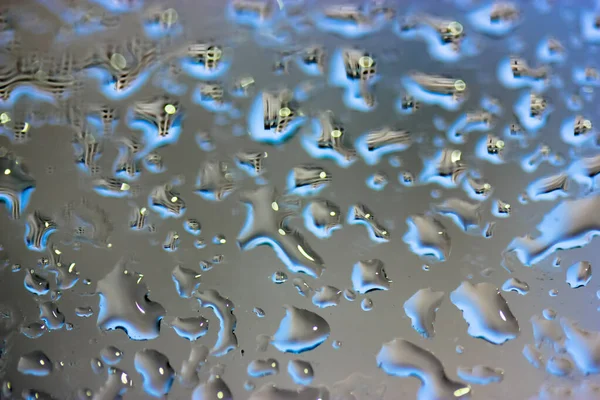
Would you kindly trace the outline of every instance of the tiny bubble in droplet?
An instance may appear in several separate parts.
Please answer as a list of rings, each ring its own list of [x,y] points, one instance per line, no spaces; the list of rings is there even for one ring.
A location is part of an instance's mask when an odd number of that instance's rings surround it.
[[[338,340],[336,340],[332,342],[332,347],[335,349],[340,349],[342,346],[342,342]]]
[[[551,297],[555,297],[558,296],[558,290],[556,289],[550,289],[552,290],[548,290],[550,291],[548,292]]]

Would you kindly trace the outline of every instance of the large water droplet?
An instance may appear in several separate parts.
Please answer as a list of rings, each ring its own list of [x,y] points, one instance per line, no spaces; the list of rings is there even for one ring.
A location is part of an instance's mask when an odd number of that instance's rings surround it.
[[[221,356],[236,348],[238,344],[237,338],[234,332],[236,327],[237,319],[233,313],[234,305],[232,301],[222,296],[216,290],[210,289],[198,293],[197,296],[201,306],[212,309],[215,315],[219,319],[220,325],[217,341],[211,350],[211,354],[217,356]]]
[[[478,338],[482,338],[494,344],[501,344],[508,340],[516,338],[519,333],[519,326],[517,321],[508,306],[505,300],[495,286],[489,283],[481,283],[475,284],[465,281],[455,290],[450,294],[450,298],[453,304],[463,312],[463,317],[469,325],[468,332],[471,336]]]
[[[100,329],[105,330],[123,329],[132,340],[148,340],[158,337],[160,330],[160,322],[165,314],[165,309],[158,303],[148,300],[148,290],[140,275],[134,273],[126,268],[124,263],[118,263],[105,277],[98,281],[96,291],[100,296],[98,317],[97,324]]]
[[[35,350],[21,356],[18,362],[17,369],[19,372],[25,375],[42,376],[46,376],[53,372],[53,367],[52,363],[45,353],[39,350]]]
[[[387,374],[392,376],[405,377],[416,376],[421,382],[421,387],[418,394],[419,400],[450,398],[460,398],[467,397],[470,392],[470,387],[461,383],[450,380],[445,373],[442,363],[431,352],[403,339],[397,338],[389,342],[383,344],[376,357],[378,366]]]
[[[328,338],[330,333],[330,327],[326,320],[320,316],[308,310],[298,308],[291,306],[285,306],[286,314],[279,324],[279,328],[273,336],[272,341],[274,347],[283,352],[299,353],[310,350],[318,346]]]

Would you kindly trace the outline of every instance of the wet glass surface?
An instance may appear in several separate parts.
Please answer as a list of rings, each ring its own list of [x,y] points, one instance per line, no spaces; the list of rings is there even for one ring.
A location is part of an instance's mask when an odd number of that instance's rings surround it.
[[[254,400],[509,399],[600,399],[600,287],[592,273],[598,263],[600,143],[596,123],[600,117],[596,92],[600,86],[600,7],[593,2],[537,0],[510,3],[461,0],[411,2],[262,1],[27,0],[2,3],[0,19],[0,399],[250,399]]]

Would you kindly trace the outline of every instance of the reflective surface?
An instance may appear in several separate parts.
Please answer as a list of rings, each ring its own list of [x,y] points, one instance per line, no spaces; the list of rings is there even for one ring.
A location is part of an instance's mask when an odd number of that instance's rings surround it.
[[[382,1],[346,3],[287,1],[173,2],[40,0],[6,5],[1,14],[0,129],[0,216],[1,398],[112,399],[116,398],[269,399],[600,399],[600,290],[595,275],[600,224],[598,113],[600,14],[596,4],[543,2],[501,3],[454,1],[395,4]]]

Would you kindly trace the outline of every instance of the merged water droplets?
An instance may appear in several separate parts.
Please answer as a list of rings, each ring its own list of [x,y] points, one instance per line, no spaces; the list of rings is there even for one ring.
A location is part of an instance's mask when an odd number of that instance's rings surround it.
[[[98,281],[96,290],[100,298],[97,324],[100,329],[105,330],[123,329],[132,340],[147,340],[157,338],[160,332],[160,323],[166,312],[162,305],[148,299],[148,290],[143,280],[143,276],[136,274],[128,269],[124,263],[120,262],[102,279]]]
[[[598,208],[600,196],[590,195],[582,198],[563,201],[545,216],[537,227],[540,233],[537,237],[526,236],[514,239],[508,249],[514,251],[521,262],[528,266],[537,263],[559,249],[569,249],[587,244],[593,236],[597,235],[600,228],[600,221],[596,221],[594,210]]]
[[[215,344],[211,350],[211,354],[217,356],[221,356],[227,353],[237,347],[238,341],[234,331],[235,331],[237,320],[233,313],[234,305],[230,300],[222,296],[215,290],[210,289],[209,290],[198,292],[197,297],[202,307],[212,309],[220,324],[217,340]]]
[[[378,366],[387,374],[392,376],[405,377],[416,376],[421,382],[421,387],[418,394],[418,399],[463,398],[468,397],[471,390],[469,386],[450,380],[447,376],[440,360],[427,350],[401,338],[397,338],[389,342],[383,344],[376,357]]]
[[[286,220],[290,215],[289,210],[283,210],[283,204],[280,208],[279,197],[275,189],[268,186],[264,186],[245,194],[243,200],[249,205],[246,225],[239,234],[238,241],[243,251],[264,244],[271,246],[290,270],[294,272],[302,272],[315,277],[320,276],[324,268],[322,258],[310,248],[300,233],[287,225]]]

